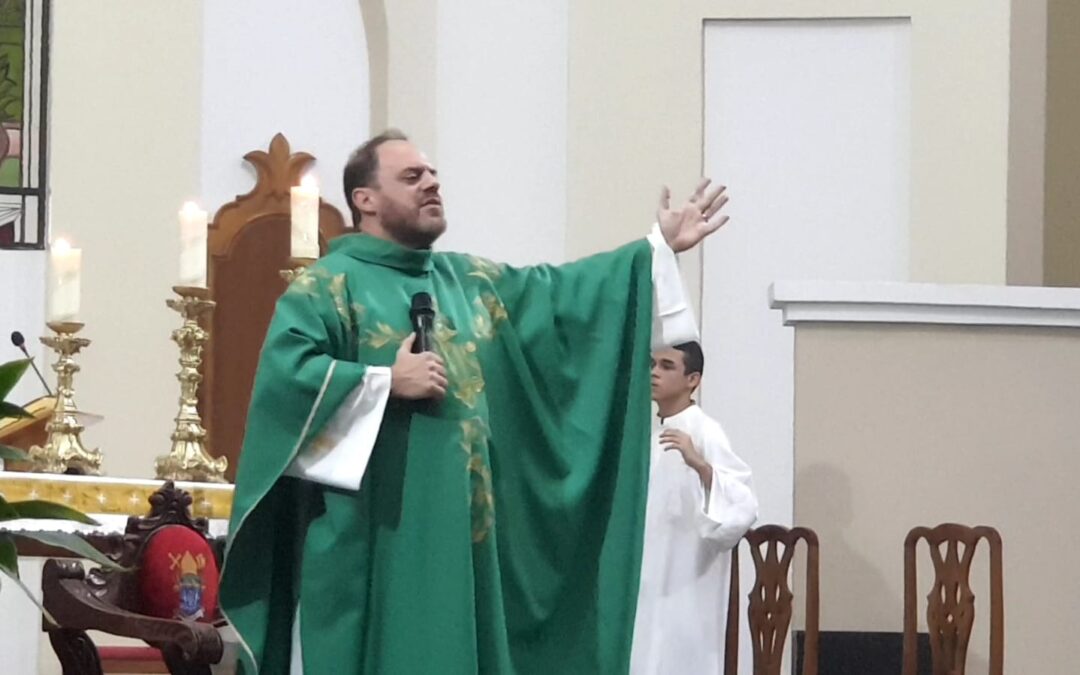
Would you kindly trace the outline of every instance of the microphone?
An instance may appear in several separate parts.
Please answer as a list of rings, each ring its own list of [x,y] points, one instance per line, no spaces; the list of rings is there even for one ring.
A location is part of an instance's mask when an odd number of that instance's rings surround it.
[[[412,349],[412,353],[420,353],[433,350],[433,333],[435,313],[430,295],[426,292],[419,292],[413,295],[409,314],[411,323],[416,336]]]
[[[33,360],[25,346],[25,338],[22,333],[18,331],[14,331],[11,335],[11,343],[22,352],[30,362],[31,366],[47,392],[50,396],[54,396],[52,391]]]

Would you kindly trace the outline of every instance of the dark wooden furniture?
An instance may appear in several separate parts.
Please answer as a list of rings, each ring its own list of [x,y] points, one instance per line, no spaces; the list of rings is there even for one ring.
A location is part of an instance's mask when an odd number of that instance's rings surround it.
[[[989,546],[990,568],[989,572],[990,598],[989,675],[1002,675],[1004,659],[1004,631],[1002,542],[999,533],[993,528],[984,526],[974,527],[948,523],[933,528],[915,527],[906,537],[904,548],[904,652],[903,675],[915,675],[918,667],[916,648],[917,628],[917,547],[920,540],[926,540],[934,570],[934,583],[927,597],[926,617],[929,631],[933,675],[965,675],[969,643],[975,617],[975,595],[970,585],[970,571],[979,542],[985,539]]]
[[[66,675],[99,675],[103,672],[101,657],[86,631],[95,630],[143,641],[160,651],[171,673],[189,675],[210,675],[210,664],[218,663],[223,653],[223,643],[215,624],[153,617],[142,613],[138,573],[144,547],[154,533],[168,526],[178,525],[189,528],[206,539],[216,558],[220,560],[224,541],[208,538],[206,518],[192,518],[190,514],[191,496],[170,481],[150,497],[150,515],[130,518],[118,550],[109,554],[127,570],[84,569],[82,561],[51,559],[46,562],[43,571],[43,605],[57,623],[44,622],[44,627]],[[111,542],[96,542],[107,550],[114,548]]]
[[[256,184],[250,192],[221,207],[215,215],[208,232],[208,287],[216,306],[209,319],[210,340],[204,354],[203,379],[200,390],[200,411],[208,436],[208,450],[214,456],[226,456],[229,462],[226,478],[234,481],[258,358],[276,302],[287,284],[278,272],[289,267],[291,222],[290,209],[290,188],[298,184],[316,158],[305,152],[292,153],[287,139],[280,132],[272,139],[268,151],[255,150],[243,157],[256,170]],[[345,231],[345,219],[335,207],[322,200],[319,213],[320,243],[324,251],[327,242]]]
[[[786,640],[793,613],[794,596],[787,582],[797,543],[803,541],[806,551],[806,596],[805,600],[806,622],[802,675],[818,675],[819,600],[818,539],[813,531],[804,527],[788,528],[777,525],[765,525],[748,531],[744,538],[751,552],[755,570],[755,583],[749,595],[748,619],[753,648],[753,675],[780,675]],[[739,609],[740,602],[739,577],[739,545],[732,552],[731,573],[725,647],[725,675],[736,675],[738,671]]]

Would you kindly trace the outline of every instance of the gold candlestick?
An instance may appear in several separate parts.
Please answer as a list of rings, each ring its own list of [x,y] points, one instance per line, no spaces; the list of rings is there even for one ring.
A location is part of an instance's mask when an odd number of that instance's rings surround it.
[[[279,271],[281,277],[290,283],[308,267],[315,262],[316,258],[294,257],[289,257],[289,268]]]
[[[80,413],[74,401],[73,376],[81,369],[72,357],[90,344],[90,340],[75,336],[84,326],[81,322],[50,322],[46,324],[56,335],[42,337],[41,341],[59,355],[52,367],[58,378],[56,402],[51,419],[46,426],[48,437],[45,447],[33,446],[30,450],[30,458],[35,471],[50,473],[70,473],[100,475],[101,471],[102,455],[98,449],[88,450],[82,445],[81,434],[84,428],[78,418]]]
[[[213,458],[208,453],[205,444],[206,433],[197,409],[198,399],[198,386],[201,379],[199,369],[203,347],[210,336],[198,323],[200,317],[215,306],[206,288],[178,286],[172,289],[180,298],[166,300],[167,306],[179,313],[183,319],[181,328],[174,330],[171,337],[180,347],[180,369],[177,375],[180,385],[179,412],[175,419],[176,427],[171,435],[172,445],[170,453],[155,460],[157,479],[225,483],[224,473],[229,461],[224,457]]]

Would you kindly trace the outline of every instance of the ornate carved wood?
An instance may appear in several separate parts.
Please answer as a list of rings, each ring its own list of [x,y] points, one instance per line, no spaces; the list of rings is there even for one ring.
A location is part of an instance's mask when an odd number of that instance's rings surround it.
[[[256,182],[253,190],[220,208],[209,227],[208,244],[208,284],[216,306],[209,320],[210,339],[204,355],[203,380],[200,392],[201,415],[208,434],[208,450],[215,456],[226,456],[229,460],[227,479],[234,480],[257,361],[275,304],[287,285],[278,272],[287,267],[290,251],[290,187],[299,184],[302,175],[316,159],[305,152],[292,153],[288,141],[280,132],[272,139],[268,151],[251,151],[243,158],[256,170]],[[323,201],[319,213],[320,245],[324,251],[327,242],[345,231],[345,220],[336,208]]]
[[[989,675],[1002,675],[1004,651],[1002,545],[999,533],[991,527],[971,527],[949,523],[932,528],[918,527],[911,530],[905,541],[904,649],[903,675],[915,675],[918,666],[916,648],[917,626],[916,610],[917,598],[917,547],[920,540],[927,541],[934,570],[934,583],[927,597],[927,619],[934,675],[965,675],[968,648],[975,617],[975,595],[970,585],[970,571],[979,542],[985,538],[990,548],[990,648]]]
[[[85,639],[85,630],[98,630],[121,636],[139,639],[161,650],[173,673],[208,673],[206,665],[219,662],[223,653],[223,644],[217,629],[211,624],[157,618],[142,614],[136,573],[144,546],[154,531],[163,526],[178,525],[189,527],[207,538],[208,524],[205,518],[192,518],[190,514],[191,496],[169,481],[149,499],[151,510],[149,516],[129,518],[121,546],[109,556],[128,570],[118,571],[93,568],[86,572],[81,561],[49,559],[43,568],[43,605],[57,622],[57,626],[45,625],[55,651],[65,666],[64,674],[101,672],[96,648]],[[222,542],[211,541],[211,547],[220,558]],[[67,670],[67,662],[79,667],[87,670]],[[93,658],[88,657],[88,650],[93,650]],[[97,663],[98,671],[93,670],[93,663]]]
[[[748,619],[753,646],[753,675],[780,675],[787,635],[793,612],[794,596],[787,582],[797,543],[802,540],[806,549],[806,632],[804,645],[803,675],[817,675],[819,630],[818,538],[811,529],[799,527],[790,529],[777,525],[766,525],[747,532],[744,538],[749,545],[755,568],[755,585],[749,594]],[[739,599],[739,546],[732,553],[731,573],[727,619],[724,675],[735,675],[738,671]]]
[[[50,631],[49,636],[50,642],[62,668],[63,675],[102,675],[103,671],[97,649],[85,631],[62,629]]]

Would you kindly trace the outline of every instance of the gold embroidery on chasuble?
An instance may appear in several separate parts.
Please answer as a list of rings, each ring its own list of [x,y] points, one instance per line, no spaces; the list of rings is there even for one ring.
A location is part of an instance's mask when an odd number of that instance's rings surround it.
[[[320,267],[307,267],[289,284],[285,293],[301,295],[313,298],[323,298],[328,296],[348,335],[359,342],[360,338],[360,328],[366,313],[366,308],[361,303],[349,301],[346,275],[342,273],[334,274]]]
[[[494,340],[499,324],[509,319],[505,307],[492,291],[483,291],[473,296],[471,304],[471,315],[467,332],[471,332],[473,339],[466,339],[448,317],[437,311],[433,337],[437,348],[445,361],[451,396],[471,411],[476,409],[485,386],[482,367],[479,358],[479,344]],[[465,465],[470,484],[469,500],[472,526],[472,540],[475,545],[485,541],[495,523],[495,509],[491,470],[486,458],[487,443],[490,434],[483,418],[475,417],[461,421],[461,446],[465,454]],[[480,258],[470,257],[473,267],[470,275],[489,282],[501,276],[501,269],[495,264]]]
[[[320,281],[325,281],[329,279],[331,275],[324,269],[317,267],[305,267],[286,288],[286,294],[304,295],[310,297],[317,297],[321,294]]]
[[[492,284],[502,276],[502,266],[487,259],[476,256],[469,255],[468,258],[472,267],[471,271],[468,272],[468,276],[482,279]]]
[[[346,326],[347,332],[352,333],[354,325],[354,318],[346,294],[346,282],[345,275],[342,273],[333,276],[328,285],[328,291],[333,302],[336,311]]]
[[[381,349],[390,344],[398,346],[408,337],[408,334],[394,329],[384,322],[378,321],[373,329],[367,329],[365,332],[366,344],[373,349]]]
[[[480,395],[485,387],[481,366],[476,354],[477,347],[473,341],[457,341],[458,333],[442,314],[436,314],[433,336],[437,349],[444,361],[452,396],[471,410],[476,408]]]
[[[342,439],[338,434],[332,433],[330,429],[327,429],[311,440],[305,448],[304,453],[305,458],[312,461],[321,459],[335,449]]]
[[[461,421],[462,440],[461,445],[466,457],[466,466],[470,481],[470,501],[472,542],[476,544],[484,541],[494,524],[494,501],[491,472],[484,458],[483,452],[489,435],[485,424],[479,417]]]

